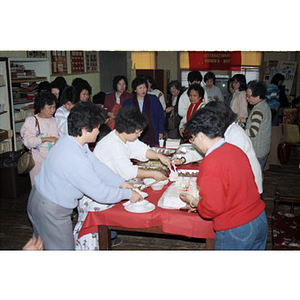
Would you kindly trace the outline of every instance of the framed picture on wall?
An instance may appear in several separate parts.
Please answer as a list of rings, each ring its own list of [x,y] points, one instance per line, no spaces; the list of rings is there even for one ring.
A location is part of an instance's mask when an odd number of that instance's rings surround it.
[[[47,51],[27,51],[27,57],[30,58],[46,58],[47,56]]]
[[[98,52],[96,51],[87,51],[85,52],[86,62],[86,72],[90,72],[89,73],[93,72],[97,72],[99,71],[98,66],[98,57],[97,59]]]
[[[71,61],[71,72],[74,73],[80,73],[84,72],[84,51],[70,51]]]
[[[67,72],[67,55],[66,51],[51,51],[51,60],[52,74],[66,74]]]

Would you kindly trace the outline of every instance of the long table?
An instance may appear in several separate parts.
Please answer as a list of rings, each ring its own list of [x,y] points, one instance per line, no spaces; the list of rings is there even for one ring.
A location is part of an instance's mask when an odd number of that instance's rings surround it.
[[[89,212],[80,231],[79,236],[80,237],[86,234],[98,232],[99,236],[99,250],[111,250],[110,230],[124,231],[143,232],[157,234],[158,236],[168,234],[195,238],[206,239],[206,250],[214,250],[215,231],[213,229],[213,225],[211,220],[205,220],[197,213],[190,213],[174,209],[165,209],[157,206],[159,199],[171,183],[171,182],[161,190],[155,191],[150,187],[144,190],[149,196],[146,199],[157,207],[152,211],[147,213],[132,213],[125,210],[123,205],[124,201],[121,202],[109,209],[97,212]],[[196,169],[200,167],[198,163],[183,165],[182,169]]]

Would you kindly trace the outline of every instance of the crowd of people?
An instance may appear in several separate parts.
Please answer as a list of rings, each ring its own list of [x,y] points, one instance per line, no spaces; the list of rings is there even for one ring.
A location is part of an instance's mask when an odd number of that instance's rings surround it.
[[[61,75],[52,82],[41,82],[34,103],[35,115],[27,118],[20,132],[24,145],[32,150],[35,166],[30,172],[32,188],[28,204],[28,214],[34,229],[34,239],[31,243],[39,242],[39,249],[94,250],[98,247],[97,233],[78,239],[80,229],[89,210],[100,210],[107,209],[123,199],[129,199],[133,203],[143,198],[127,181],[134,178],[151,177],[157,179],[165,179],[165,175],[157,171],[139,169],[131,162],[132,157],[144,162],[150,159],[160,160],[166,166],[177,165],[202,160],[198,180],[201,200],[191,199],[185,195],[180,195],[190,211],[197,208],[200,215],[213,220],[217,234],[216,249],[263,249],[266,242],[267,226],[264,212],[263,191],[263,169],[267,159],[271,143],[271,126],[278,125],[278,111],[283,99],[281,87],[285,77],[281,74],[275,74],[269,87],[262,81],[251,81],[247,83],[244,74],[237,74],[228,80],[228,93],[225,98],[217,85],[214,72],[207,72],[203,79],[200,71],[191,71],[188,75],[188,88],[183,87],[179,81],[174,80],[169,83],[167,96],[163,94],[154,78],[150,76],[139,76],[133,80],[129,90],[127,77],[119,74],[113,78],[111,93],[98,92],[91,98],[92,88],[86,80],[76,77],[69,86]],[[180,139],[182,143],[194,143],[199,149],[182,155],[181,159],[171,161],[169,157],[157,153],[150,148],[159,144],[159,139]],[[243,234],[249,230],[249,225],[256,228],[246,244],[235,240],[230,240],[228,236]],[[73,233],[71,215],[78,208],[78,222]],[[219,194],[214,197],[209,188],[213,184],[220,185]],[[212,172],[208,166],[217,164],[218,172]],[[300,100],[292,102],[299,112]],[[234,214],[238,217],[233,221],[228,217]],[[216,159],[224,156],[228,157],[228,161],[223,159]],[[112,233],[112,239],[116,239],[116,233]],[[228,177],[221,174],[228,171]],[[214,204],[210,207],[209,200]],[[238,156],[240,161],[236,163]]]

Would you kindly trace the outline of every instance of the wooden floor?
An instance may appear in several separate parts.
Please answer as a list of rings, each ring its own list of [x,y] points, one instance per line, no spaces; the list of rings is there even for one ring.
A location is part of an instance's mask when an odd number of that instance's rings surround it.
[[[20,250],[32,235],[32,228],[26,212],[27,202],[29,191],[17,198],[0,198],[0,250]],[[266,249],[272,250],[271,231],[271,216],[273,209],[273,199],[275,191],[278,190],[284,195],[300,195],[300,171],[299,167],[300,159],[300,147],[293,147],[288,163],[280,167],[271,165],[269,170],[264,172],[264,200],[266,204],[266,212],[269,223],[269,234]],[[204,240],[186,238],[182,238],[171,236],[165,236],[164,239],[153,236],[129,233],[119,232],[118,236],[122,238],[123,243],[112,250],[120,250],[205,250],[205,245]],[[296,212],[300,212],[299,208],[296,208]],[[74,218],[73,223],[76,224],[76,218]],[[285,208],[288,212],[288,207]]]

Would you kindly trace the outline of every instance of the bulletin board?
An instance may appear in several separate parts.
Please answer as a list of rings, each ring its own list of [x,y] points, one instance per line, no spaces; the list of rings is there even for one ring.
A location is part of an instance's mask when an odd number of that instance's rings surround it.
[[[87,51],[85,52],[86,60],[86,72],[90,73],[94,72],[98,72],[99,71],[98,66],[98,52],[96,51]]]
[[[67,72],[67,55],[66,51],[51,51],[51,62],[52,74],[66,74]]]
[[[70,51],[71,65],[71,73],[83,73],[84,71],[84,51]]]

